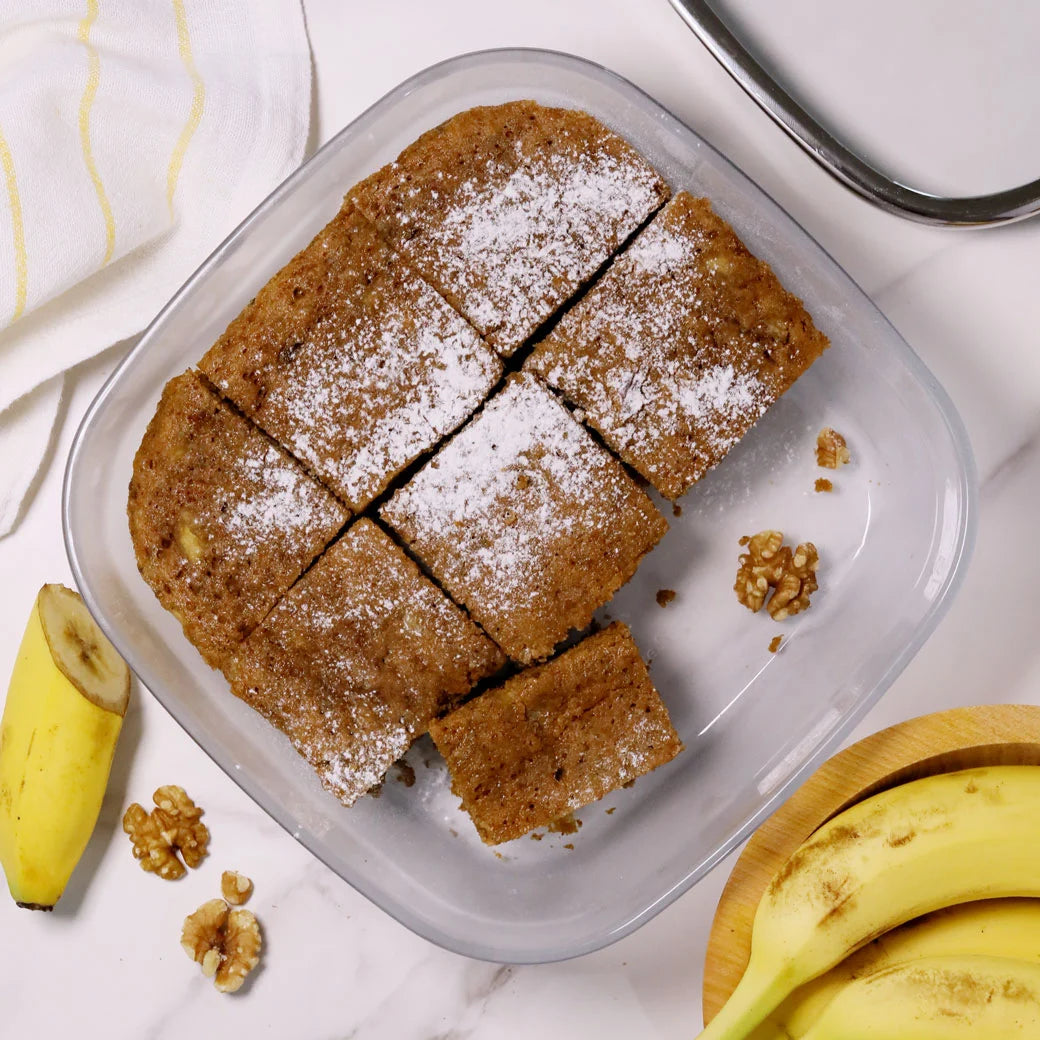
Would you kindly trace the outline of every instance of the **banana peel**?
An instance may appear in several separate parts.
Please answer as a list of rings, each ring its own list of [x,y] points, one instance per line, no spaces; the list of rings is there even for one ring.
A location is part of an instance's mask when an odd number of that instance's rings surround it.
[[[0,861],[12,896],[20,907],[50,911],[57,903],[92,834],[104,798],[118,737],[129,701],[130,673],[125,663],[94,621],[77,593],[51,583],[40,589],[17,655],[0,726]]]
[[[824,824],[799,848],[772,881],[758,907],[752,929],[751,955],[745,974],[724,1007],[701,1034],[701,1040],[744,1040],[797,988],[827,972],[872,939],[905,922],[942,907],[993,897],[1040,896],[1040,766],[996,766],[941,774],[906,783],[861,801]]]
[[[804,1036],[804,1040],[1007,1040],[1040,1036],[1040,963],[992,956],[942,956],[922,959],[887,969],[844,986]]]
[[[851,955],[824,975],[800,987],[772,1013],[766,1021],[751,1034],[748,1040],[803,1040],[836,996],[849,984],[890,968],[929,958],[980,955],[1040,963],[1040,898],[1007,898],[976,901],[945,908],[919,918],[886,933]]]

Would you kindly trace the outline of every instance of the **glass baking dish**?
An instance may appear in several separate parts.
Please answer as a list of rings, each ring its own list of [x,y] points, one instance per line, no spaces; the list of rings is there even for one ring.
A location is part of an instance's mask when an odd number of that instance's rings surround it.
[[[869,299],[794,221],[726,159],[644,93],[604,68],[570,56],[532,49],[474,53],[439,64],[403,83],[342,131],[281,186],[217,249],[167,305],[99,393],[78,431],[65,474],[63,517],[68,554],[79,588],[96,618],[147,687],[236,783],[322,861],[407,927],[460,954],[512,963],[543,962],[593,951],[633,931],[689,888],[755,827],[878,699],[935,627],[950,599],[973,543],[975,496],[973,461],[963,427],[944,391]],[[804,302],[834,346],[722,464],[686,496],[666,538],[603,614],[629,622],[687,748],[675,761],[578,814],[582,830],[486,849],[451,794],[444,765],[426,738],[410,752],[415,785],[387,781],[380,794],[346,810],[324,791],[281,735],[230,694],[221,675],[207,667],[137,573],[124,510],[133,456],[165,381],[195,362],[258,288],[330,219],[347,189],[423,132],[461,109],[517,98],[587,110],[631,140],[677,188],[704,195]],[[732,594],[740,535],[773,526],[820,547],[821,586],[810,611],[779,626],[744,610]],[[832,475],[835,493],[814,494],[816,430],[829,423],[847,435],[854,463]],[[654,599],[662,587],[678,594],[665,610]],[[779,654],[766,649],[775,633],[786,637]]]

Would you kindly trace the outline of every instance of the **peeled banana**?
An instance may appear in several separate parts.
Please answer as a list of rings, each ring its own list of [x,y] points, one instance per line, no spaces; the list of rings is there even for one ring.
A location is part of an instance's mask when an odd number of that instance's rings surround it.
[[[1001,766],[942,774],[899,785],[852,806],[822,826],[796,852],[773,879],[756,912],[748,968],[729,1000],[701,1035],[701,1040],[744,1040],[797,987],[823,974],[865,943],[900,924],[941,907],[989,897],[1040,895],[1040,766]]]
[[[60,585],[44,585],[37,597],[16,659],[0,726],[0,860],[12,895],[20,907],[53,910],[87,844],[100,811],[118,737],[129,700],[130,678],[128,667],[97,626],[78,594]]]
[[[749,1040],[802,1040],[839,992],[848,984],[892,967],[936,956],[987,955],[1040,963],[1040,899],[1008,898],[965,903],[936,911],[886,933],[847,958],[827,973],[797,989],[750,1035]]]
[[[948,956],[916,960],[845,985],[806,1034],[803,1040],[1000,1040],[1040,1036],[1040,964],[998,957],[976,956]]]

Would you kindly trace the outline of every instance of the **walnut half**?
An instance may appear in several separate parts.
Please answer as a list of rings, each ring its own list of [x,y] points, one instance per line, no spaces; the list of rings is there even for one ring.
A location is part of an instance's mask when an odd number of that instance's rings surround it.
[[[753,536],[743,536],[739,543],[747,549],[739,558],[739,566],[734,587],[738,600],[755,613],[765,604],[771,617],[779,621],[809,608],[811,594],[818,589],[816,573],[820,560],[815,545],[810,542],[800,544],[794,551],[782,544],[783,533],[775,530],[765,530]]]
[[[249,910],[240,908],[232,910],[223,899],[214,899],[206,902],[184,920],[180,944],[190,958],[201,965],[203,974],[214,979],[214,985],[220,992],[231,993],[238,990],[259,961],[262,945],[260,929],[254,914]]]
[[[181,787],[174,785],[163,785],[154,792],[153,797],[156,807],[150,814],[138,803],[131,804],[125,812],[122,823],[124,831],[131,837],[134,857],[140,861],[143,870],[155,873],[166,880],[177,880],[185,874],[185,865],[195,869],[208,852],[209,831],[199,818],[203,813]]]

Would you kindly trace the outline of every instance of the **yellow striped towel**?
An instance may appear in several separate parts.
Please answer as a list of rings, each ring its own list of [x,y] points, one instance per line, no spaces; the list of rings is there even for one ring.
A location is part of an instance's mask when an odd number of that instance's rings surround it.
[[[310,117],[310,57],[299,0],[29,0],[0,6],[0,537],[12,527],[46,448],[59,408],[65,370],[139,331],[218,242],[302,160]]]

